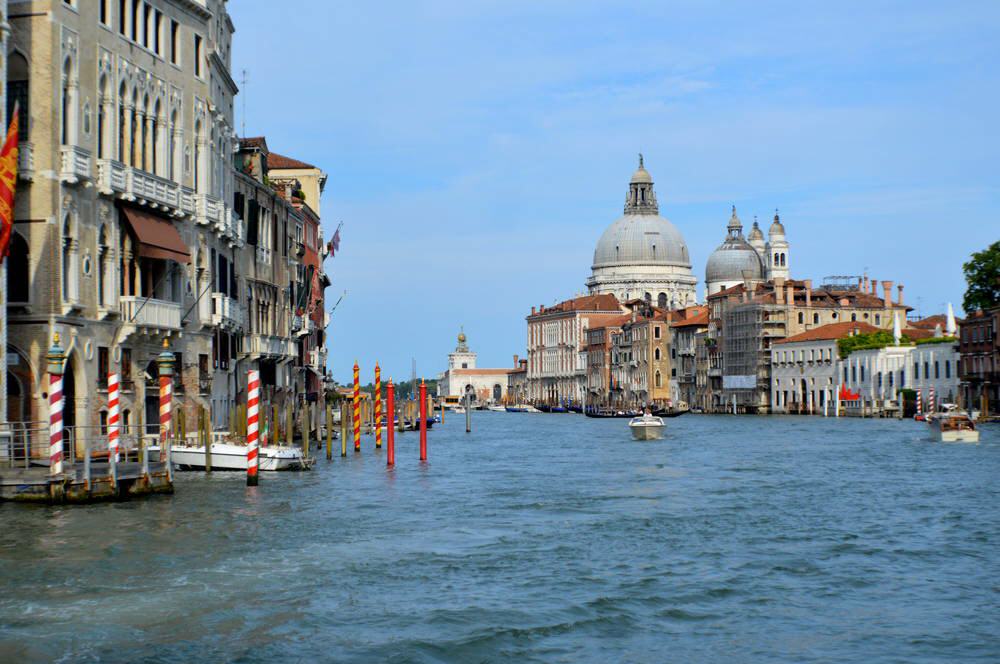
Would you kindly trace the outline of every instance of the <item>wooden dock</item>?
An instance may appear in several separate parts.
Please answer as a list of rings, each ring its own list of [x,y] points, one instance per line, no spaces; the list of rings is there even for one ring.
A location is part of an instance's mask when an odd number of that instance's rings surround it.
[[[173,494],[173,483],[166,462],[126,462],[116,464],[117,478],[111,472],[110,465],[106,462],[98,463],[65,465],[61,476],[50,476],[48,467],[10,468],[0,467],[0,500],[56,504],[69,503],[84,503],[108,500],[118,500],[154,494]]]

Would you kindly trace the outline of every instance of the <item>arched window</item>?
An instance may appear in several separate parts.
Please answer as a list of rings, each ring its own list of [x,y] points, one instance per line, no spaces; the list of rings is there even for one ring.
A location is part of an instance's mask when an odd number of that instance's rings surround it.
[[[654,351],[654,360],[659,361],[661,358],[661,349],[659,348],[655,348]]]
[[[111,268],[111,262],[107,226],[102,226],[100,232],[98,244],[98,263],[97,267],[98,283],[98,305],[103,307],[107,305],[110,300]]]
[[[108,150],[106,145],[107,133],[107,107],[109,103],[108,85],[106,76],[102,75],[99,84],[99,89],[100,97],[98,101],[97,128],[97,154],[98,158],[106,158]]]
[[[662,292],[658,294],[657,301],[657,306],[664,309],[667,305],[667,294]]]
[[[780,263],[782,267],[786,266],[786,257],[785,253],[781,253],[780,258]]]
[[[778,253],[775,253],[773,259],[773,264],[776,266],[780,265],[780,257]]]
[[[30,126],[29,121],[29,70],[26,58],[20,53],[15,51],[9,55],[7,66],[7,117],[9,122],[12,115],[15,102],[19,104],[19,140],[24,141],[28,139]]]
[[[178,165],[181,160],[177,152],[179,143],[174,140],[179,131],[178,126],[178,114],[176,109],[171,112],[170,126],[166,129],[169,143],[167,154],[169,161],[168,173],[170,178],[176,182],[181,178],[178,172]]]
[[[659,371],[655,371],[655,387],[659,388],[662,387],[662,382],[661,375]]]
[[[150,130],[151,120],[149,100],[148,95],[143,98],[141,117],[140,118],[141,127],[140,136],[141,140],[140,149],[141,156],[139,166],[148,172],[152,172],[152,167],[150,161],[151,150],[149,148],[149,143],[151,139]]]
[[[123,81],[120,87],[118,99],[118,130],[117,134],[118,140],[117,158],[119,162],[125,163],[127,154],[126,116],[126,108],[125,104],[127,96],[126,86]]]
[[[162,153],[162,138],[163,128],[162,105],[159,99],[156,102],[152,118],[151,151],[152,155],[150,168],[152,172],[158,175],[162,174],[163,170],[160,164]]]
[[[142,122],[139,113],[139,104],[138,91],[133,91],[132,102],[129,137],[129,165],[135,167],[139,165],[140,152],[137,146],[138,137],[142,136],[138,124]]]
[[[652,301],[652,297],[650,293],[649,292],[645,292],[643,298],[645,302],[649,303]]]
[[[12,303],[29,303],[29,276],[29,249],[26,241],[18,232],[12,232],[10,244],[10,254],[7,260],[7,274],[8,300]]]
[[[194,164],[194,169],[193,178],[195,191],[199,193],[203,193],[202,174],[203,171],[201,162],[203,149],[203,131],[200,119],[195,125],[195,141]]]
[[[78,243],[75,236],[75,227],[71,215],[67,214],[64,218],[62,240],[62,297],[65,302],[74,303],[78,301],[79,273],[77,262]]]
[[[60,141],[62,145],[69,145],[73,142],[72,129],[73,103],[73,94],[71,86],[72,62],[68,57],[64,62],[61,85],[61,112]]]
[[[857,321],[857,314],[856,312],[852,312],[851,316],[851,320],[852,322]]]

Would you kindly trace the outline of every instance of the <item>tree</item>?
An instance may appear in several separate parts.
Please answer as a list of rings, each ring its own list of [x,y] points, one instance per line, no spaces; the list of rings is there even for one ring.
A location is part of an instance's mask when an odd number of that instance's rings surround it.
[[[963,308],[967,313],[980,309],[986,309],[1000,305],[1000,241],[996,241],[983,251],[973,253],[970,260],[962,266],[968,286],[963,301]]]

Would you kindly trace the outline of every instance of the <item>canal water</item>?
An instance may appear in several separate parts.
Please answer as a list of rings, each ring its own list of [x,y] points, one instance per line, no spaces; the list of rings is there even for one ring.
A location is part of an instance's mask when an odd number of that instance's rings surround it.
[[[73,508],[0,505],[0,662],[60,661],[623,662],[967,662],[1000,660],[1000,427],[984,427],[981,445],[933,443],[915,422],[783,417],[686,416],[668,421],[669,433],[662,442],[631,442],[623,420],[592,420],[580,416],[475,412],[473,434],[464,433],[464,417],[453,415],[430,433],[430,463],[418,463],[416,434],[403,434],[397,445],[398,466],[389,472],[369,437],[361,454],[320,462],[310,473],[264,474],[258,489],[248,489],[238,474],[178,474],[176,496]]]

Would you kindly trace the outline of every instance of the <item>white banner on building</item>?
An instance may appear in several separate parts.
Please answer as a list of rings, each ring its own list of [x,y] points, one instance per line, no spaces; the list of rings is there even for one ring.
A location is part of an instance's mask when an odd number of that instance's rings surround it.
[[[723,375],[723,388],[728,390],[737,389],[755,389],[757,385],[757,380],[755,375]]]

